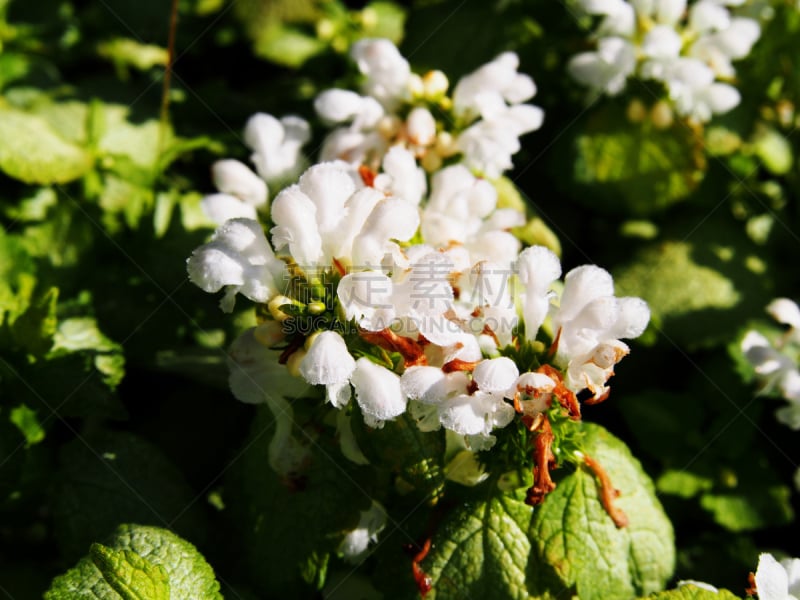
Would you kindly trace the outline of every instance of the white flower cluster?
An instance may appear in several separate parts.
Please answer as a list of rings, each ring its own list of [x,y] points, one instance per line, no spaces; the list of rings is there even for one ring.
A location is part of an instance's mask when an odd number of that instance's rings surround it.
[[[745,0],[699,0],[689,5],[687,0],[578,0],[578,4],[589,14],[602,17],[595,34],[597,50],[574,55],[569,64],[569,71],[576,80],[598,92],[614,96],[621,92],[630,76],[663,83],[678,114],[702,122],[708,121],[713,115],[728,112],[740,103],[740,95],[737,89],[728,83],[734,80],[735,72],[732,62],[746,57],[761,34],[759,23],[752,19],[732,15],[728,7],[744,4]]]
[[[782,338],[773,345],[764,335],[754,330],[748,331],[741,342],[741,348],[749,362],[753,365],[756,375],[760,378],[764,391],[769,393],[777,390],[789,403],[776,411],[776,418],[782,423],[795,430],[800,430],[800,371],[796,360],[800,354],[800,307],[788,298],[777,298],[767,306],[767,311],[774,319],[788,328]]]
[[[611,274],[589,264],[568,272],[561,287],[552,285],[561,277],[561,263],[554,253],[541,245],[523,249],[510,229],[525,222],[522,212],[498,207],[496,186],[474,172],[498,174],[509,165],[521,130],[508,123],[540,110],[519,103],[533,95],[533,80],[516,72],[517,57],[506,53],[459,81],[452,100],[454,114],[468,124],[454,141],[465,161],[432,169],[427,152],[437,152],[436,138],[446,134],[442,124],[412,108],[395,138],[386,137],[382,119],[396,120],[413,99],[443,93],[447,86],[445,75],[414,76],[394,46],[382,39],[357,42],[353,53],[365,78],[362,96],[346,90],[329,90],[317,98],[317,109],[332,121],[347,122],[329,135],[323,155],[328,159],[312,166],[275,196],[268,214],[273,225],[268,239],[251,210],[265,201],[266,189],[243,164],[222,160],[214,169],[218,188],[242,206],[187,260],[190,279],[208,293],[224,290],[222,309],[231,312],[237,293],[261,305],[262,324],[240,336],[231,349],[231,389],[242,402],[266,402],[279,422],[270,450],[271,467],[285,474],[301,468],[307,454],[291,434],[292,406],[284,399],[273,399],[278,362],[305,384],[324,388],[327,402],[339,410],[337,423],[342,452],[355,462],[366,462],[350,431],[350,407],[357,405],[365,423],[374,428],[407,412],[425,432],[443,427],[459,437],[473,451],[494,445],[493,430],[509,425],[518,413],[530,420],[560,403],[578,418],[577,394],[586,390],[595,402],[604,398],[615,366],[630,350],[621,340],[640,336],[650,318],[647,305],[639,298],[615,298]],[[285,175],[308,133],[301,127],[258,115],[249,122],[247,140],[255,152],[253,161],[264,180],[269,168]],[[419,134],[415,120],[433,121],[429,136]],[[267,124],[278,141],[264,138]],[[414,92],[435,84],[435,92]]]
[[[775,416],[778,421],[794,430],[800,430],[800,370],[797,365],[800,358],[800,307],[793,301],[787,298],[776,298],[765,309],[775,320],[788,328],[774,344],[761,333],[754,330],[747,331],[739,345],[746,358],[753,367],[765,394],[777,392],[789,403],[776,410]],[[794,479],[795,487],[800,491],[800,468],[795,473]]]
[[[367,39],[354,44],[351,54],[364,78],[360,94],[350,90],[332,89],[324,92],[315,99],[315,109],[324,121],[337,126],[326,138],[321,154],[321,160],[341,159],[355,165],[377,166],[389,146],[400,144],[411,151],[428,172],[436,171],[445,159],[461,155],[466,166],[484,176],[495,178],[512,167],[511,156],[520,149],[519,136],[540,128],[544,114],[540,108],[524,103],[535,95],[536,87],[530,76],[516,72],[520,61],[512,51],[504,53],[458,82],[451,97],[447,96],[449,81],[442,71],[432,71],[422,76],[412,73],[408,62],[390,41]],[[445,115],[437,120],[433,113]]]

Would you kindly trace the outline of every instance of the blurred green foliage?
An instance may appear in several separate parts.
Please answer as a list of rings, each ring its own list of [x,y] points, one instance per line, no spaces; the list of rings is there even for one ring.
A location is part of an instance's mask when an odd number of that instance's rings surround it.
[[[442,68],[452,81],[504,50],[515,50],[538,86],[534,101],[546,110],[545,127],[525,138],[510,179],[508,203],[524,201],[532,218],[521,237],[560,249],[565,269],[591,261],[614,272],[619,295],[641,295],[653,309],[653,324],[618,370],[610,400],[585,413],[626,442],[652,479],[677,535],[676,578],[701,579],[741,594],[763,548],[800,556],[797,491],[790,484],[800,453],[796,434],[774,421],[775,399],[759,396],[736,345],[749,324],[766,331],[762,309],[773,296],[800,297],[800,275],[795,264],[800,226],[800,138],[796,134],[800,102],[800,14],[794,2],[759,2],[763,34],[749,58],[736,65],[744,102],[734,111],[700,129],[659,113],[658,91],[633,85],[620,97],[588,103],[564,72],[567,59],[581,49],[586,30],[565,4],[542,1],[418,0],[414,3],[263,0],[180,0],[169,117],[160,119],[169,22],[169,4],[152,0],[45,0],[36,3],[0,1],[0,549],[0,588],[13,598],[40,598],[53,577],[86,558],[54,584],[49,597],[85,570],[109,583],[130,575],[135,586],[173,587],[172,568],[113,533],[123,522],[174,529],[209,559],[229,597],[311,596],[351,568],[336,556],[337,543],[367,505],[363,492],[391,488],[398,473],[417,490],[386,508],[404,518],[392,524],[375,555],[360,569],[380,590],[415,593],[410,558],[401,546],[430,535],[430,523],[488,542],[495,529],[469,529],[480,517],[498,522],[499,543],[518,544],[512,524],[524,517],[485,491],[455,487],[456,506],[425,503],[442,484],[440,439],[415,440],[431,458],[423,467],[375,455],[393,480],[381,481],[339,456],[333,427],[326,424],[315,435],[321,449],[304,488],[277,479],[267,466],[269,415],[234,401],[228,390],[225,349],[252,317],[244,304],[233,320],[221,314],[214,300],[187,283],[184,260],[212,231],[198,204],[210,187],[209,164],[222,155],[247,159],[240,130],[251,113],[299,114],[313,121],[310,101],[319,90],[356,79],[345,50],[359,37],[382,36],[395,40],[417,70]],[[440,582],[462,576],[469,588],[491,595],[499,589],[519,590],[487,553],[476,574],[449,548],[423,563]],[[159,547],[186,544],[171,533],[144,527]],[[704,598],[705,592],[683,588],[654,598]],[[643,595],[654,587],[635,577],[630,589]],[[201,557],[196,557],[206,583],[215,580]],[[561,572],[564,586],[587,585]],[[530,526],[548,521],[544,511]]]

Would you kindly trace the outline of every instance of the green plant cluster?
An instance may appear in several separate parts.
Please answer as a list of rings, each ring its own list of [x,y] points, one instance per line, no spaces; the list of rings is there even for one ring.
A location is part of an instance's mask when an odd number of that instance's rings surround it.
[[[763,33],[748,59],[736,64],[742,105],[702,127],[657,118],[662,91],[632,83],[620,97],[589,100],[566,73],[566,62],[584,43],[588,23],[576,18],[572,4],[542,0],[373,2],[330,0],[179,0],[173,56],[169,55],[170,3],[156,1],[0,0],[0,591],[10,598],[286,598],[420,597],[415,568],[430,578],[430,598],[519,598],[538,597],[706,599],[716,595],[691,585],[664,592],[682,578],[708,582],[743,596],[760,551],[799,556],[798,491],[793,484],[800,437],[772,417],[779,400],[761,395],[738,343],[748,328],[779,336],[763,309],[774,296],[800,297],[800,273],[794,260],[800,250],[800,7],[787,0],[756,2]],[[542,506],[533,509],[522,502],[530,471],[496,474],[474,488],[447,481],[444,431],[423,434],[402,417],[375,434],[355,417],[354,434],[371,465],[355,465],[340,454],[335,424],[320,418],[302,385],[283,390],[313,442],[312,465],[302,480],[284,481],[266,463],[273,422],[267,409],[239,404],[228,391],[226,347],[255,319],[253,308],[240,301],[233,320],[188,282],[184,259],[214,231],[199,202],[213,188],[207,169],[219,157],[246,158],[240,129],[252,113],[301,114],[315,126],[312,97],[335,82],[356,81],[345,51],[360,36],[395,40],[418,71],[440,68],[452,81],[505,50],[515,50],[536,82],[546,124],[525,139],[501,198],[524,203],[533,218],[519,236],[560,250],[565,269],[590,261],[612,271],[619,296],[641,296],[652,308],[652,324],[617,370],[609,400],[584,410],[581,447],[602,461],[621,496],[629,527],[616,528],[602,507],[597,479],[584,467],[565,466],[554,473],[558,486]],[[384,503],[390,518],[371,555],[356,569],[339,557],[338,547],[371,498]],[[501,442],[524,454],[524,430]],[[165,66],[172,62],[171,84],[164,90]],[[309,151],[321,144],[321,126]]]

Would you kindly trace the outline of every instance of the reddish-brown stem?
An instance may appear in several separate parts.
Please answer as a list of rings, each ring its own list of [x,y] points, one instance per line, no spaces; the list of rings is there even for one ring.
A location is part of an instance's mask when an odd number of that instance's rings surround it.
[[[532,506],[541,504],[547,495],[555,489],[556,485],[551,478],[549,470],[556,467],[555,458],[552,452],[552,446],[554,438],[549,420],[546,415],[541,415],[535,437],[533,441],[534,450],[533,484],[527,491],[525,503]],[[533,420],[528,427],[533,427]]]
[[[420,566],[420,563],[424,560],[431,548],[431,540],[429,537],[424,543],[420,551],[412,558],[412,573],[421,597],[425,597],[432,588],[432,581],[429,575],[424,572]]]
[[[175,42],[177,26],[179,0],[172,0],[170,11],[169,31],[167,45],[167,60],[163,79],[161,104],[157,163],[159,162],[165,145],[166,130],[168,123],[172,72],[174,68],[175,56]]]
[[[592,470],[600,486],[600,497],[602,505],[617,527],[622,528],[627,526],[629,522],[627,515],[615,504],[615,500],[621,493],[614,487],[606,471],[596,460],[589,456],[585,455],[584,460],[585,464]]]

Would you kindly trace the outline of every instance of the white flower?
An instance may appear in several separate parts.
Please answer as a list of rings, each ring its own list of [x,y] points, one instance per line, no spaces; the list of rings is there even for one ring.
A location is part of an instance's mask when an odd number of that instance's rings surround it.
[[[314,106],[317,113],[323,120],[330,124],[343,123],[351,123],[354,130],[361,130],[374,127],[385,113],[383,108],[375,99],[368,96],[362,96],[353,91],[340,89],[330,89],[319,94],[314,101]]]
[[[335,407],[341,408],[348,403],[350,398],[349,379],[355,369],[355,360],[349,353],[344,340],[339,333],[331,331],[323,331],[316,334],[306,354],[300,363],[299,369],[302,376],[307,382],[313,385],[325,385],[328,399]]]
[[[691,46],[690,55],[701,60],[709,66],[717,77],[732,78],[736,72],[730,61],[744,58],[749,54],[753,45],[760,36],[760,25],[752,19],[736,17],[732,19],[727,27],[702,36]]]
[[[605,17],[599,26],[597,32],[598,36],[629,36],[633,34],[635,29],[635,16],[634,8],[629,4],[623,0],[583,0],[579,3],[587,13]]]
[[[523,295],[523,321],[525,325],[525,338],[531,341],[535,340],[538,331],[548,314],[551,296],[550,285],[561,276],[561,266],[558,257],[550,250],[542,246],[534,246],[525,249],[519,256],[517,264],[518,275],[520,282],[525,288]]]
[[[518,73],[519,59],[514,52],[505,52],[460,80],[453,93],[453,103],[456,114],[478,116],[488,118],[500,108],[505,108],[506,103],[513,105],[527,101],[535,95],[536,89],[534,82],[528,75]]]
[[[759,557],[758,566],[755,575],[755,582],[759,600],[798,600],[800,596],[800,559],[795,558],[783,560],[779,563],[770,553],[762,553]]]
[[[698,59],[690,58],[679,58],[671,64],[665,76],[665,80],[671,97],[679,114],[692,117],[701,122],[708,121],[712,115],[727,112],[739,104],[740,98],[739,92],[730,85],[714,82],[714,73],[709,67]]]
[[[385,106],[391,107],[408,94],[409,81],[411,73],[409,64],[393,43],[385,39],[361,39],[351,47],[351,56],[356,62],[360,72],[366,77],[362,87],[364,93],[375,98]]]
[[[204,197],[201,203],[204,210],[211,220],[220,225],[229,219],[238,218],[256,219],[256,209],[267,204],[268,191],[267,184],[240,161],[229,159],[216,161],[212,166],[212,178],[216,187],[220,193]]]
[[[800,343],[800,307],[794,302],[787,298],[777,298],[770,303],[765,310],[777,321],[782,324],[790,326],[786,338],[786,342]]]
[[[470,436],[488,437],[493,429],[505,427],[514,419],[515,412],[512,406],[504,400],[505,393],[515,382],[519,374],[517,367],[511,360],[505,357],[483,360],[474,368],[472,383],[477,386],[477,390],[470,393],[466,391],[444,398],[439,405],[440,421],[444,427],[461,435]]]
[[[510,358],[504,357],[500,357],[482,361],[476,366],[473,372],[473,381],[481,391],[492,393],[505,393],[513,384],[517,379],[519,375],[519,371],[516,365]]]
[[[439,248],[445,248],[454,243],[463,244],[480,231],[484,220],[495,210],[497,199],[497,191],[488,181],[476,178],[464,165],[452,165],[435,173],[432,178],[432,188],[428,203],[423,210],[421,228],[423,237],[427,243]]]
[[[228,221],[217,229],[210,242],[196,249],[186,263],[190,280],[206,292],[213,293],[225,287],[225,294],[221,302],[222,311],[232,312],[236,292],[254,301],[264,303],[280,291],[284,282],[285,264],[276,258],[264,235],[260,225],[256,221],[248,219],[234,219]]]
[[[432,114],[427,108],[421,107],[416,107],[410,111],[406,121],[407,135],[412,145],[423,147],[431,145],[435,141],[436,135],[436,122]]]
[[[354,165],[359,165],[367,161],[370,156],[375,155],[379,156],[383,154],[387,146],[387,140],[376,130],[362,130],[351,127],[341,127],[332,131],[325,139],[319,157],[321,161],[328,161],[341,160]]]
[[[648,58],[669,61],[679,56],[682,44],[680,36],[673,28],[665,25],[657,25],[650,30],[646,35],[642,43],[642,51]]]
[[[427,189],[425,173],[418,165],[413,155],[406,149],[401,146],[393,146],[385,155],[382,162],[383,172],[375,177],[374,187],[386,194],[396,196],[413,205],[419,205]]]
[[[400,251],[396,241],[407,241],[415,233],[419,223],[419,216],[415,206],[398,198],[383,198],[383,194],[372,188],[364,188],[357,191],[353,180],[344,163],[318,163],[306,171],[297,184],[284,189],[275,199],[272,206],[272,218],[275,225],[271,231],[276,252],[287,249],[297,264],[303,268],[320,266],[329,267],[335,258],[344,266],[355,265],[359,267],[378,266],[386,253]]]
[[[394,332],[407,337],[417,338],[420,334],[428,341],[439,347],[447,347],[461,342],[468,334],[456,317],[453,304],[454,296],[451,281],[454,265],[446,253],[432,252],[429,246],[415,246],[407,249],[407,253],[411,255],[410,266],[406,269],[396,268],[389,301],[397,321],[391,325]]]
[[[345,314],[347,320],[355,320],[360,327],[369,331],[380,331],[390,326],[394,320],[397,314],[392,298],[394,290],[392,280],[382,272],[367,270],[347,274],[341,279],[337,288],[337,296]]]
[[[353,240],[352,251],[352,258],[353,264],[359,267],[368,267],[380,265],[385,255],[399,251],[399,246],[393,239],[401,242],[408,241],[413,236],[419,226],[419,214],[416,206],[402,199],[390,197],[378,202],[368,216],[363,227]]]
[[[218,193],[205,196],[201,201],[201,206],[203,211],[210,220],[217,225],[221,225],[232,219],[237,219],[241,218],[253,220],[257,219],[257,212],[255,207],[229,194]]]
[[[774,348],[764,335],[756,331],[752,330],[746,333],[741,342],[740,346],[745,356],[754,368],[755,372],[764,379],[764,389],[768,392],[779,386],[783,378],[790,372],[796,368],[795,362]]]
[[[351,382],[355,390],[356,399],[363,415],[365,423],[371,427],[381,427],[384,421],[393,419],[406,411],[407,399],[402,392],[400,384],[400,377],[384,367],[376,364],[364,356],[356,360],[356,367],[351,378]]]
[[[459,282],[460,296],[457,308],[469,323],[468,330],[479,336],[484,353],[492,355],[512,342],[513,331],[518,322],[517,312],[512,297],[512,271],[509,267],[483,260],[474,265],[468,272],[463,274]]]
[[[253,152],[251,158],[259,175],[268,182],[292,178],[302,169],[303,159],[301,152],[302,147],[310,138],[310,127],[304,119],[294,116],[285,116],[279,120],[269,114],[258,113],[249,118],[245,126],[244,135],[245,142]]]
[[[346,561],[353,564],[358,564],[366,557],[370,544],[376,542],[379,533],[384,529],[387,522],[387,514],[382,505],[373,500],[371,505],[368,509],[361,512],[358,524],[355,528],[347,533],[338,548],[338,554]]]
[[[267,184],[248,167],[239,161],[230,159],[216,161],[212,166],[212,179],[217,189],[222,193],[234,196],[250,206],[257,207],[265,205],[267,201],[268,191]]]
[[[740,347],[746,359],[751,363],[756,373],[762,380],[763,388],[765,392],[769,393],[777,388],[783,398],[789,401],[788,405],[778,409],[775,414],[777,419],[784,424],[795,430],[800,429],[800,372],[794,360],[777,350],[760,332],[750,330],[746,333],[742,340]],[[770,306],[773,311],[780,310],[786,306],[779,302],[775,301]]]
[[[740,96],[736,89],[715,79],[732,79],[736,73],[731,62],[747,56],[760,35],[760,27],[756,20],[732,16],[724,5],[735,3],[718,0],[698,0],[687,10],[687,0],[630,0],[630,4],[624,0],[581,0],[581,4],[588,13],[606,16],[596,31],[598,50],[579,54],[572,58],[568,66],[571,75],[582,84],[612,96],[623,90],[628,77],[635,75],[641,78],[662,81],[679,114],[700,122],[708,121],[713,115],[727,112],[739,104]]]
[[[485,117],[469,127],[458,136],[456,144],[458,148],[464,155],[465,163],[485,176],[494,179],[513,166],[511,158],[520,148],[519,137],[540,127],[543,121],[543,111],[538,107],[526,104],[521,104],[513,106],[502,107],[492,111],[490,117]]]
[[[556,386],[556,382],[544,373],[527,372],[520,375],[505,395],[510,399],[516,399],[525,415],[532,416],[547,411],[551,404],[552,393]]]
[[[575,392],[588,387],[598,400],[608,391],[604,384],[613,372],[614,365],[628,353],[628,347],[618,339],[639,337],[646,327],[650,316],[649,308],[643,300],[631,297],[619,298],[614,297],[613,280],[610,274],[602,268],[592,265],[585,265],[567,272],[560,305],[553,315],[553,325],[557,341],[556,363],[567,366],[566,385]]]
[[[513,407],[503,400],[503,395],[484,392],[479,390],[471,394],[461,394],[446,400],[440,409],[440,421],[444,427],[461,435],[470,436],[489,436],[493,429],[505,427],[513,420],[515,413]]]
[[[401,378],[401,385],[404,395],[412,400],[418,400],[425,404],[438,405],[450,396],[466,392],[468,383],[467,375],[460,371],[445,373],[441,368],[432,366],[413,366],[406,369]]]
[[[713,0],[701,0],[690,7],[689,16],[689,25],[691,29],[698,33],[704,33],[727,29],[730,25],[730,12],[723,6]]]
[[[684,14],[686,9],[687,0],[632,0],[632,4],[634,5],[637,15],[649,17],[658,23],[674,26],[681,18]]]
[[[612,96],[619,94],[624,88],[628,77],[634,72],[636,65],[636,57],[635,50],[632,44],[624,39],[616,37],[607,37],[599,40],[597,51],[581,53],[573,57],[568,64],[569,74],[579,82],[597,91],[606,93]]]

